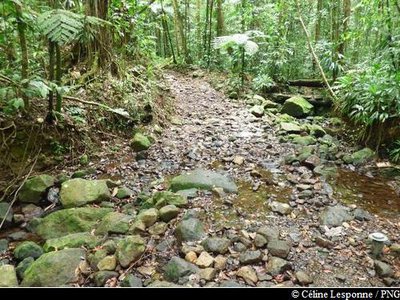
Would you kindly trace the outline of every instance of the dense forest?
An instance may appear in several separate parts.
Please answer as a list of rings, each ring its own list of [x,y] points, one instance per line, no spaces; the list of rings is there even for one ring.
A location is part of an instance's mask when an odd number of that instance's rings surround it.
[[[0,287],[17,286],[225,287],[324,286],[396,286],[400,285],[400,166],[400,54],[400,3],[396,0],[102,0],[1,0],[0,10]]]

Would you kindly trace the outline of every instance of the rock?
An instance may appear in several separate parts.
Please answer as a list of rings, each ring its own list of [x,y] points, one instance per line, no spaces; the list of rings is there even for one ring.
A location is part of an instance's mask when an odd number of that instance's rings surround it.
[[[242,252],[246,251],[247,248],[245,244],[244,246],[244,244],[240,242],[236,242],[235,244],[234,242],[233,249],[234,251],[238,252]]]
[[[277,212],[283,215],[287,215],[291,213],[292,209],[287,203],[277,202],[279,201],[274,201],[270,203],[269,206],[272,211]]]
[[[303,161],[303,165],[304,165],[311,169],[312,170],[321,164],[321,160],[318,156],[314,155],[311,155]]]
[[[358,208],[356,208],[353,212],[354,217],[356,220],[363,221],[370,221],[372,219],[372,215],[368,212],[362,209]]]
[[[25,231],[20,230],[13,232],[9,234],[8,233],[8,238],[12,241],[24,241],[28,239],[28,233]]]
[[[331,206],[324,209],[324,210],[320,215],[320,221],[322,225],[334,226],[338,226],[342,225],[343,222],[346,222],[352,220],[353,218],[348,212],[346,208],[341,205],[337,205],[332,207]]]
[[[161,281],[157,280],[153,282],[146,287],[150,287],[154,288],[167,287],[181,287],[183,286],[177,285],[176,284],[169,282],[165,281]]]
[[[44,287],[57,286],[55,287],[65,286],[77,282],[79,274],[80,273],[76,272],[85,256],[85,251],[82,249],[73,248],[69,249],[65,249],[60,251],[55,251],[44,254],[31,264],[25,272],[25,276],[20,286],[33,286]]]
[[[259,228],[257,232],[259,234],[263,236],[267,239],[268,242],[275,240],[277,240],[279,237],[279,229],[275,227],[266,226],[262,226],[264,227]]]
[[[390,265],[381,261],[375,260],[374,262],[375,270],[378,276],[383,277],[389,277],[393,276],[394,273],[393,270]]]
[[[6,264],[4,265],[0,265],[0,287],[16,287],[18,286],[18,282],[16,272],[14,266]]]
[[[143,223],[146,227],[147,228],[153,225],[158,219],[159,213],[157,209],[155,208],[149,208],[151,209],[142,210],[137,217],[137,219],[143,222]]]
[[[264,108],[265,109],[275,109],[279,108],[280,105],[277,103],[267,99],[263,101],[262,100],[262,105]]]
[[[327,134],[326,133],[324,129],[320,126],[315,124],[311,124],[309,128],[310,130],[310,134],[315,137],[320,138],[318,137],[322,137]]]
[[[159,212],[160,216],[160,219],[164,221],[164,222],[168,222],[176,217],[179,213],[179,208],[174,205],[167,205],[163,207],[162,207]]]
[[[197,259],[197,254],[193,251],[189,251],[185,256],[185,260],[191,263],[195,263]]]
[[[249,109],[250,113],[257,117],[262,117],[264,114],[264,107],[261,105],[255,105]]]
[[[116,250],[116,242],[113,240],[109,240],[105,242],[101,247],[102,249],[106,250],[107,254],[114,254]]]
[[[86,176],[91,175],[96,173],[96,169],[92,168],[86,168],[88,169],[83,169],[75,171],[72,175],[71,177],[74,179],[75,178],[82,178]],[[64,179],[66,180],[63,179],[62,183],[70,179],[68,178]]]
[[[233,163],[237,165],[241,165],[243,164],[245,159],[244,158],[244,157],[236,155],[233,159]]]
[[[265,246],[266,245],[268,241],[267,240],[264,236],[260,234],[256,234],[256,236],[254,240],[254,243],[257,248],[261,248]]]
[[[220,285],[220,287],[243,287],[243,285],[235,281],[231,280],[229,280],[222,282]]]
[[[145,241],[139,236],[126,236],[117,242],[116,257],[117,255],[118,260],[122,267],[127,267],[133,262],[140,258],[140,257],[144,252],[146,248],[145,245]]]
[[[104,257],[102,260],[101,259],[97,265],[97,268],[101,271],[111,271],[115,270],[117,263],[116,257],[113,255],[112,255]]]
[[[23,223],[25,219],[23,215],[21,214],[14,214],[13,216],[13,220],[14,224],[19,224]]]
[[[41,217],[43,213],[43,209],[40,207],[33,204],[27,204],[22,207],[22,212],[26,220],[29,220],[36,217]]]
[[[236,274],[237,277],[240,277],[244,279],[246,283],[251,285],[257,283],[258,279],[257,275],[253,268],[249,266],[244,266],[239,269]]]
[[[48,175],[44,174],[42,175],[34,176],[27,180],[23,185],[18,195],[19,201],[27,203],[38,203],[43,198],[46,191],[49,187],[53,186],[55,182],[55,178]]]
[[[328,180],[333,179],[337,177],[338,171],[336,166],[329,167],[321,165],[316,167],[315,167],[313,171],[316,175],[320,175],[324,177],[324,178]]]
[[[58,250],[61,250],[65,248],[78,248],[84,246],[91,249],[95,247],[100,244],[101,240],[100,238],[93,235],[88,232],[82,232],[78,233],[74,233],[57,238],[48,239],[43,246],[44,251],[47,252]]]
[[[62,184],[60,194],[60,200],[62,204],[65,208],[76,207],[82,206],[86,204],[91,203],[105,201],[109,200],[111,197],[107,184],[104,180],[88,180],[78,178],[67,181]]]
[[[143,286],[142,281],[141,279],[131,274],[128,274],[121,282],[120,286],[123,287],[141,287]]]
[[[372,160],[374,158],[375,154],[375,152],[369,148],[364,148],[364,149],[357,151],[350,155],[345,155],[343,158],[344,162],[348,164],[359,165],[360,165]]]
[[[282,108],[281,113],[284,113],[294,117],[303,117],[311,115],[313,111],[313,105],[303,98],[299,96],[295,96],[286,100]]]
[[[315,138],[311,136],[297,136],[293,138],[293,143],[298,145],[307,146],[312,145],[317,143],[315,142],[317,142]]]
[[[216,275],[216,270],[213,268],[206,268],[201,270],[200,269],[199,274],[200,278],[206,280],[206,281],[210,281],[214,279]]]
[[[177,194],[178,194],[182,196],[186,199],[191,199],[196,197],[198,192],[198,189],[194,188],[192,188],[190,189],[183,190],[177,191],[176,195]]]
[[[211,191],[214,187],[218,187],[223,188],[225,192],[230,193],[237,193],[238,190],[236,184],[229,178],[216,172],[202,169],[196,169],[196,170],[177,176],[172,179],[170,188],[172,191],[176,191],[194,188],[200,189],[207,190]]]
[[[42,247],[31,241],[26,241],[19,244],[18,245],[15,249],[13,253],[14,257],[18,260],[20,261],[28,257],[31,257],[35,259],[39,257],[43,254],[43,250]]]
[[[104,249],[95,249],[94,253],[89,253],[87,257],[89,263],[91,268],[94,270],[98,270],[97,267],[98,263],[104,258],[107,256],[107,251]]]
[[[24,274],[25,272],[28,268],[34,261],[35,259],[32,257],[28,257],[24,259],[17,265],[16,269],[16,273],[18,278],[23,279],[25,275]]]
[[[281,129],[287,132],[288,133],[300,133],[302,130],[300,126],[298,124],[289,122],[281,122],[280,125]]]
[[[400,256],[400,244],[395,244],[397,243],[393,244],[390,247],[390,252],[396,256]],[[1,246],[0,247],[0,254],[1,252]],[[0,239],[0,243],[1,245],[1,240]]]
[[[130,227],[129,229],[129,233],[134,234],[134,235],[139,234],[139,235],[145,232],[146,231],[146,227],[144,223],[140,220],[136,220]]]
[[[224,238],[213,237],[209,237],[202,242],[202,245],[206,251],[215,253],[219,254],[223,254],[227,252],[230,245],[230,241],[228,239]]]
[[[171,260],[165,265],[164,270],[164,278],[169,281],[176,282],[177,282],[183,277],[198,273],[199,271],[198,267],[178,257],[175,256],[171,258]]]
[[[152,235],[159,235],[164,234],[168,227],[167,223],[163,222],[158,222],[156,223],[150,227],[149,226],[148,232]]]
[[[270,254],[281,258],[286,258],[288,255],[290,251],[290,247],[291,248],[288,242],[280,240],[273,240],[268,242],[267,249],[268,249]]]
[[[119,275],[119,273],[112,271],[99,271],[95,273],[94,272],[93,277],[96,286],[99,287],[100,287],[104,286],[109,279],[113,278],[117,278]]]
[[[284,272],[291,269],[291,266],[289,262],[281,258],[277,257],[270,257],[266,266],[266,271],[273,276],[275,276]]]
[[[259,250],[254,251],[250,250],[248,250],[240,254],[239,259],[240,263],[243,264],[247,265],[248,264],[253,264],[261,262],[263,255]]]
[[[202,268],[207,268],[212,266],[214,262],[214,258],[209,254],[207,252],[203,251],[197,259],[195,263],[196,263],[196,265]]]
[[[153,196],[150,201],[151,202],[151,206],[153,206],[159,209],[167,205],[174,205],[177,207],[186,207],[188,203],[187,198],[187,197],[177,193],[175,193],[168,191],[164,191],[160,192],[156,192]]]
[[[295,276],[300,285],[307,285],[312,283],[313,281],[309,275],[303,271],[299,271],[295,273]]]
[[[5,239],[0,239],[0,254],[6,253],[8,249],[9,244],[7,240]]]
[[[38,224],[34,224],[34,232],[44,239],[49,239],[63,236],[68,234],[82,232],[87,232],[92,230],[97,222],[103,219],[105,215],[112,211],[112,209],[106,208],[101,208],[85,207],[83,208],[77,208],[65,209],[54,212],[42,219],[33,219]]]
[[[13,210],[8,203],[2,202],[0,202],[0,222],[1,224],[4,220],[4,225],[7,227],[12,224],[13,218]]]
[[[318,246],[329,249],[333,248],[334,244],[331,241],[320,236],[318,236],[315,238],[315,242]]]
[[[218,256],[214,258],[214,268],[218,270],[224,270],[226,266],[227,262],[227,258],[221,255],[218,255]]]
[[[123,186],[123,187],[118,188],[118,193],[117,191],[116,197],[119,199],[123,199],[131,197],[134,193],[131,189],[128,188]]]
[[[103,235],[108,233],[111,234],[115,233],[118,234],[124,234],[128,232],[130,226],[130,222],[133,220],[133,216],[128,215],[116,212],[110,212],[104,217],[96,229],[95,232],[96,235]]]
[[[178,224],[175,231],[175,235],[177,239],[179,242],[188,241],[195,241],[200,240],[204,238],[206,234],[205,233],[203,224],[197,219],[195,218],[188,218],[190,219],[183,220]]]
[[[130,143],[133,150],[137,152],[147,150],[151,145],[152,144],[149,138],[146,136],[140,133],[136,133]]]

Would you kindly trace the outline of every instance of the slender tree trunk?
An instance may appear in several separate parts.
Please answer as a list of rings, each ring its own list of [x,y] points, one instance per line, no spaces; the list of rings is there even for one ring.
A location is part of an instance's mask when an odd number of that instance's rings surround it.
[[[216,32],[217,36],[222,36],[224,35],[225,27],[224,23],[223,6],[223,0],[217,0],[217,25]]]
[[[206,14],[204,28],[203,41],[203,45],[204,53],[207,53],[207,36],[209,20],[209,12],[210,0],[207,0],[206,5]]]
[[[62,68],[62,63],[60,47],[57,43],[55,46],[56,58],[56,83],[59,88],[61,86]],[[56,110],[56,112],[61,113],[62,103],[62,96],[58,90],[56,94],[57,95]]]
[[[55,57],[55,43],[49,40],[49,71],[48,69],[49,77],[49,82],[53,82],[54,81],[54,77]],[[52,88],[49,92],[48,99],[48,112],[47,117],[46,119],[48,123],[52,123],[54,120],[54,116],[53,112],[54,108],[54,99],[53,101],[54,95]]]
[[[320,40],[321,30],[321,19],[323,4],[323,0],[318,0],[317,5],[317,20],[315,26],[315,43],[316,43]],[[316,63],[314,59],[313,61],[313,69],[315,72],[316,68]]]
[[[202,35],[201,16],[201,12],[202,4],[201,0],[196,0],[196,32],[197,52],[197,56],[199,59],[202,55]]]
[[[341,39],[338,50],[338,52],[342,58],[345,52],[347,39],[346,35],[348,31],[349,23],[351,12],[351,0],[343,0],[343,18],[344,16],[343,23],[342,34]]]
[[[180,13],[178,0],[172,0],[173,7],[174,11],[174,16],[175,30],[176,34],[178,55],[182,54],[182,57],[183,55],[185,62],[187,59],[187,55],[186,42],[184,34],[184,29],[182,17],[181,13]]]
[[[338,64],[339,60],[339,28],[338,16],[339,6],[339,2],[335,1],[331,2],[331,39],[333,44],[332,49],[332,61],[336,64]],[[332,75],[333,81],[335,81],[338,75],[338,69],[336,65],[332,71]]]
[[[209,26],[208,43],[208,56],[207,67],[209,68],[211,60],[211,49],[212,31],[212,20],[213,10],[214,0],[210,0],[210,1]]]
[[[173,63],[176,64],[177,62],[173,45],[171,37],[167,20],[167,18],[163,5],[163,0],[160,0],[162,12],[163,16],[162,15],[162,20],[163,28],[167,38],[168,44],[169,42],[171,52],[173,57]]]
[[[22,7],[18,3],[14,2],[16,12],[17,20],[17,29],[20,43],[21,51],[21,79],[23,80],[27,80],[28,76],[29,61],[28,58],[28,51],[26,37],[25,33],[26,29],[26,23],[23,21],[22,16]],[[24,103],[25,109],[29,109],[29,100],[25,94],[23,92],[22,96]],[[26,88],[27,86],[27,82],[24,82],[23,86]]]

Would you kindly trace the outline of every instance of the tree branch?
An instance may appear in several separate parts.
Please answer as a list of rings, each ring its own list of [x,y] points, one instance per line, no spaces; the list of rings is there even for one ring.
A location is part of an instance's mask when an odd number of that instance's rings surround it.
[[[136,13],[136,15],[139,15],[146,11],[149,7],[150,6],[157,0],[150,0],[148,4]]]

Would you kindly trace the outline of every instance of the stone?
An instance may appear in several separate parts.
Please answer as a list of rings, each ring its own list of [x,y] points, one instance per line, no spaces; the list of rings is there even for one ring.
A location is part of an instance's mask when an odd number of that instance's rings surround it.
[[[202,245],[206,251],[215,253],[219,254],[223,254],[227,252],[230,245],[230,240],[223,238],[214,237],[210,237],[205,239],[202,243]]]
[[[257,248],[261,248],[265,246],[268,242],[266,238],[262,235],[257,233],[255,239],[254,238],[254,243]]]
[[[32,257],[28,257],[24,259],[17,265],[16,270],[17,277],[20,279],[22,279],[24,278],[24,274],[28,267],[33,263],[35,259]]]
[[[302,132],[302,130],[300,126],[298,124],[289,122],[281,122],[280,125],[281,129],[287,132],[288,133],[298,133]]]
[[[122,267],[129,267],[130,263],[134,262],[139,259],[146,249],[145,242],[140,236],[135,235],[133,236],[126,236],[122,239],[117,242],[116,256],[118,260]]]
[[[311,284],[313,281],[312,279],[306,272],[302,271],[297,271],[295,274],[295,276],[299,284],[304,286],[305,285]]]
[[[293,138],[293,143],[299,145],[303,146],[307,146],[312,145],[317,143],[315,142],[317,142],[315,138],[311,136],[297,136]]]
[[[335,246],[334,245],[331,241],[320,236],[317,236],[315,239],[315,243],[319,246],[324,248],[331,249]]]
[[[359,165],[363,164],[370,161],[374,158],[375,154],[375,152],[369,148],[364,148],[364,149],[357,151],[350,155],[345,155],[343,158],[344,162],[348,164]]]
[[[282,215],[287,215],[291,213],[292,209],[289,204],[276,201],[272,201],[269,205],[270,209],[275,212],[277,212]]]
[[[71,284],[77,282],[79,274],[76,272],[85,256],[85,251],[82,249],[72,248],[46,253],[41,256],[27,268],[24,274],[25,276],[20,286],[27,286],[48,287],[52,286],[57,287],[70,285]]]
[[[162,235],[166,231],[168,227],[167,223],[163,222],[158,222],[156,223],[150,227],[149,226],[148,232],[152,235]]]
[[[130,222],[135,218],[132,216],[121,213],[115,212],[110,212],[104,217],[96,229],[95,232],[96,235],[103,235],[108,233],[111,234],[124,234],[128,232],[130,226]]]
[[[378,276],[383,277],[389,277],[393,276],[394,273],[393,270],[389,264],[388,266],[388,264],[378,260],[375,260],[374,263],[375,270]]]
[[[73,233],[84,232],[88,232],[94,229],[97,222],[103,219],[105,215],[112,211],[113,209],[105,208],[82,207],[84,208],[77,208],[65,209],[54,212],[47,216],[41,219],[34,219],[35,223],[33,225],[33,231],[45,240],[62,236]]]
[[[29,178],[23,185],[18,195],[19,201],[26,203],[39,203],[43,197],[48,188],[49,188],[55,184],[55,177],[48,175],[44,174]]]
[[[239,165],[243,165],[243,164],[245,160],[245,158],[241,156],[236,155],[235,157],[234,155],[233,162],[234,164]]]
[[[324,129],[320,126],[315,124],[311,124],[309,128],[310,130],[310,134],[315,137],[320,138],[327,134],[326,133]]]
[[[155,280],[155,281],[148,285],[147,287],[155,288],[176,287],[182,287],[182,286],[169,282],[165,281]]]
[[[289,262],[281,258],[277,257],[270,257],[266,266],[266,271],[273,276],[275,276],[284,272],[291,269],[291,266]]]
[[[267,99],[263,101],[262,100],[262,105],[264,108],[265,109],[275,109],[279,108],[280,105],[279,104],[268,99]]]
[[[164,277],[166,280],[171,281],[176,283],[183,277],[189,276],[189,275],[198,273],[199,271],[198,267],[178,257],[175,256],[170,259],[170,261],[165,265],[164,270]]]
[[[358,208],[356,208],[353,212],[354,217],[356,220],[363,221],[370,221],[372,219],[372,215],[368,212],[362,209]]]
[[[8,239],[0,239],[0,254],[6,253],[8,249],[9,244],[7,240]]]
[[[89,175],[94,174],[96,173],[96,169],[92,168],[86,168],[88,169],[83,169],[75,171],[72,175],[71,178],[82,178]],[[69,178],[65,178],[61,183],[65,182],[65,181],[69,180]]]
[[[189,251],[185,256],[185,260],[191,263],[195,263],[197,259],[197,254],[193,251]]]
[[[313,105],[303,98],[299,96],[295,96],[286,100],[282,108],[281,113],[286,114],[290,116],[297,117],[304,117],[308,116],[312,114],[314,108]]]
[[[65,208],[77,207],[82,206],[86,204],[110,200],[111,196],[108,186],[104,180],[87,180],[79,178],[75,178],[67,181],[62,184],[60,192],[60,200],[62,204]]]
[[[145,232],[146,231],[146,227],[144,223],[140,220],[135,220],[132,224],[129,229],[129,233],[135,234],[133,235],[139,234],[139,235]]]
[[[186,207],[188,203],[187,198],[186,196],[168,191],[163,191],[159,192],[155,192],[153,196],[149,201],[151,203],[151,207],[153,206],[158,209],[160,209],[165,206],[168,205],[174,205],[177,207]],[[150,207],[145,207],[148,208]]]
[[[240,242],[236,242],[235,244],[234,242],[233,249],[234,251],[238,252],[242,252],[246,251],[247,248],[246,245]]]
[[[261,105],[255,105],[251,107],[249,111],[250,111],[250,113],[254,115],[256,117],[262,117],[264,114],[264,107]]]
[[[14,266],[6,264],[4,265],[0,265],[0,287],[16,287],[18,286],[18,282],[16,272]]]
[[[258,263],[262,261],[263,254],[259,250],[251,251],[253,250],[248,250],[240,254],[239,259],[240,263],[243,264],[247,265],[248,264],[253,264]]]
[[[230,193],[237,193],[238,189],[235,183],[231,179],[226,176],[213,171],[206,170],[202,169],[197,169],[192,171],[178,176],[173,178],[171,182],[170,189],[176,192],[176,191],[194,188],[212,191],[213,188],[218,187],[223,188],[225,192]]]
[[[29,235],[28,234],[27,232],[22,230],[18,230],[18,231],[13,232],[9,234],[8,233],[8,238],[12,241],[23,241],[27,240]]]
[[[221,255],[218,255],[218,256],[214,258],[214,268],[218,270],[224,270],[226,267],[227,262],[227,258]]]
[[[178,224],[175,230],[175,235],[177,239],[179,242],[188,241],[195,241],[200,240],[204,238],[206,234],[205,233],[203,224],[197,219],[195,218],[188,218],[190,219],[183,220]]]
[[[101,271],[111,271],[115,270],[117,264],[117,260],[115,256],[113,255],[109,255],[111,256],[107,256],[100,260],[98,264],[97,263],[97,268]]]
[[[22,224],[25,220],[24,215],[20,214],[14,214],[13,217],[13,222],[16,224]]]
[[[173,219],[177,217],[179,213],[180,209],[174,205],[166,205],[159,210],[160,218],[162,220],[165,222],[168,222]]]
[[[320,165],[321,163],[321,159],[316,155],[311,155],[303,161],[303,165],[304,165],[311,169],[312,170],[316,167]]]
[[[198,193],[198,189],[194,188],[190,188],[192,189],[181,190],[176,192],[176,194],[183,196],[186,199],[191,199],[197,197]]]
[[[324,209],[323,211],[320,215],[320,221],[322,225],[335,226],[333,227],[341,226],[343,222],[346,222],[352,220],[353,218],[345,207],[341,205],[338,205],[334,206],[330,206]]]
[[[235,281],[231,280],[225,280],[227,281],[223,281],[220,285],[220,287],[225,287],[223,288],[232,287],[243,287],[243,284],[241,284]]]
[[[321,165],[316,167],[315,167],[313,171],[316,175],[320,175],[327,179],[327,180],[334,179],[337,177],[338,173],[337,167],[335,166],[330,167]]]
[[[13,253],[13,254],[16,259],[20,261],[28,257],[31,257],[35,259],[39,257],[44,253],[43,249],[39,245],[34,242],[30,241],[26,241],[19,244],[18,244]]]
[[[120,286],[123,287],[142,287],[143,285],[142,280],[139,278],[131,274],[129,274],[121,281]]]
[[[264,226],[260,228],[259,228],[257,232],[259,234],[263,236],[267,239],[268,242],[275,240],[277,240],[279,237],[279,229],[276,227]]]
[[[124,186],[119,188],[118,189],[116,196],[119,199],[123,199],[131,197],[134,193],[132,190]]]
[[[104,258],[108,255],[107,250],[103,249],[98,249],[97,247],[93,253],[89,253],[87,257],[90,267],[94,270],[98,270],[97,267],[98,263]]]
[[[290,251],[290,247],[291,248],[288,242],[281,240],[273,240],[268,242],[267,249],[268,249],[270,254],[281,258],[286,258],[288,255]]]
[[[88,232],[82,232],[78,233],[74,233],[57,238],[48,239],[43,246],[44,251],[47,252],[58,250],[61,250],[67,248],[78,248],[83,246],[91,249],[95,247],[100,244],[101,240],[100,238],[93,235]]]
[[[104,244],[100,247],[105,250],[106,250],[107,254],[114,254],[116,250],[116,242],[114,240],[110,239],[103,243]]]
[[[8,203],[2,202],[0,202],[0,222],[1,224],[4,220],[4,226],[8,227],[9,226],[12,224],[13,218],[13,210]]]
[[[214,262],[214,258],[207,252],[203,251],[197,259],[195,263],[198,266],[202,268],[207,268],[212,266]]]
[[[153,225],[158,219],[159,215],[159,211],[155,208],[149,208],[151,209],[141,210],[137,217],[138,220],[142,221],[146,228],[147,228]]]
[[[398,256],[400,256],[400,244],[395,243],[390,246],[390,251],[393,255]],[[1,252],[1,245],[0,247],[0,254]],[[1,239],[0,242],[1,244]]]
[[[152,143],[149,138],[141,133],[136,133],[131,141],[130,146],[131,144],[132,149],[137,152],[146,150],[150,147]]]
[[[36,217],[41,217],[43,213],[44,212],[42,208],[33,204],[27,204],[22,207],[22,213],[27,221],[28,220],[29,220]]]
[[[257,283],[258,279],[257,275],[255,271],[252,267],[248,266],[243,266],[245,267],[242,267],[237,271],[236,276],[239,277],[243,278],[247,284],[253,284]]]
[[[214,279],[216,275],[216,270],[213,268],[206,268],[201,270],[200,269],[199,274],[200,278],[206,280],[206,281],[210,281]]]
[[[99,271],[95,273],[94,272],[93,277],[96,286],[99,287],[100,287],[104,286],[109,279],[116,278],[119,276],[119,273],[112,271]]]

